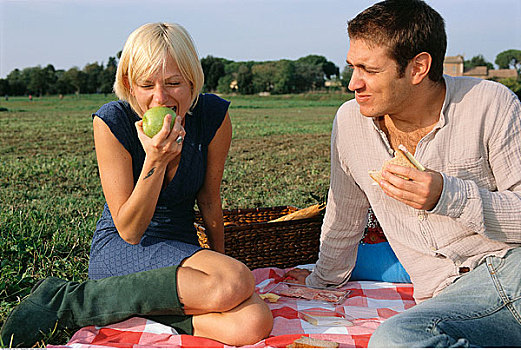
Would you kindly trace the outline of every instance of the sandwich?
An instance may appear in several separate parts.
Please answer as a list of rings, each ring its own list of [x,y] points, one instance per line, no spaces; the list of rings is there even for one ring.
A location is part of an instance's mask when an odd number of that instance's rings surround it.
[[[336,342],[312,338],[306,336],[302,336],[302,337],[296,340],[291,344],[285,347],[290,348],[338,348],[339,344]]]
[[[394,156],[392,159],[386,161],[383,165],[390,164],[394,164],[406,167],[414,168],[422,171],[426,170],[414,157],[403,145],[399,145],[395,151]],[[381,170],[376,171],[372,170],[374,171],[369,171],[369,174],[373,180],[377,183],[382,179]],[[401,176],[403,179],[409,180],[408,178]]]

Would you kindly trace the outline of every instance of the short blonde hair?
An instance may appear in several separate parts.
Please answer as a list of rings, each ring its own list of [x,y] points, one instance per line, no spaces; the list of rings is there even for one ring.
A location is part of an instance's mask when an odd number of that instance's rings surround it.
[[[131,93],[132,86],[138,81],[149,77],[160,69],[165,69],[167,58],[170,57],[174,60],[183,76],[191,84],[191,109],[195,106],[198,97],[204,83],[204,76],[201,64],[193,41],[189,33],[181,26],[177,24],[161,23],[149,23],[140,27],[130,34],[124,46],[117,69],[114,90],[118,98],[129,102],[132,108],[141,116],[145,112],[140,110],[136,100]]]

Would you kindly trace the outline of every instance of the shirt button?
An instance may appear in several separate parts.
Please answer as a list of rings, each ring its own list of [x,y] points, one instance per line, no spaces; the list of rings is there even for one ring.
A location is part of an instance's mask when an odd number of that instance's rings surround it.
[[[424,221],[426,218],[426,214],[422,213],[424,212],[419,212],[421,213],[418,213],[417,217],[419,221]]]
[[[460,265],[461,263],[461,261],[460,260],[456,260],[455,263],[456,265]]]

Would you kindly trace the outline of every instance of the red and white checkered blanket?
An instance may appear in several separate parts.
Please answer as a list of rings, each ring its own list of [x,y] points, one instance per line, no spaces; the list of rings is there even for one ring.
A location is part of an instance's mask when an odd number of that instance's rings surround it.
[[[299,299],[281,298],[277,303],[268,303],[274,317],[274,327],[269,337],[249,347],[284,347],[304,335],[337,342],[340,347],[366,347],[373,331],[386,319],[415,305],[413,297],[413,288],[411,284],[361,281],[350,282],[341,290],[351,290],[349,297],[341,304],[337,306],[324,305]],[[170,348],[183,347],[194,348],[229,347],[219,342],[189,335],[178,335],[174,329],[146,319],[135,317],[119,323],[103,327],[88,326],[80,329],[64,347],[134,347],[139,348],[166,347]],[[339,326],[315,326],[298,317],[299,312],[311,308],[344,312],[351,324]],[[286,270],[275,268],[262,268],[253,271],[257,286],[257,292],[264,293],[281,281]]]

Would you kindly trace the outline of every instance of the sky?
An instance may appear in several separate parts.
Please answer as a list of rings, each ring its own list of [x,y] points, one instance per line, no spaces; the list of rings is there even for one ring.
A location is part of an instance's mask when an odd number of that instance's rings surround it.
[[[225,58],[233,61],[295,59],[311,54],[323,55],[343,70],[348,47],[346,22],[364,9],[378,1],[370,0],[0,0],[0,78],[5,78],[12,70],[51,64],[57,69],[83,68],[88,63],[105,63],[120,50],[129,34],[140,25],[150,22],[175,22],[185,27],[193,37],[200,57],[212,56]],[[462,55],[468,59],[480,54],[493,64],[497,54],[508,49],[521,49],[521,0],[426,0],[445,18],[448,41],[447,56]]]

